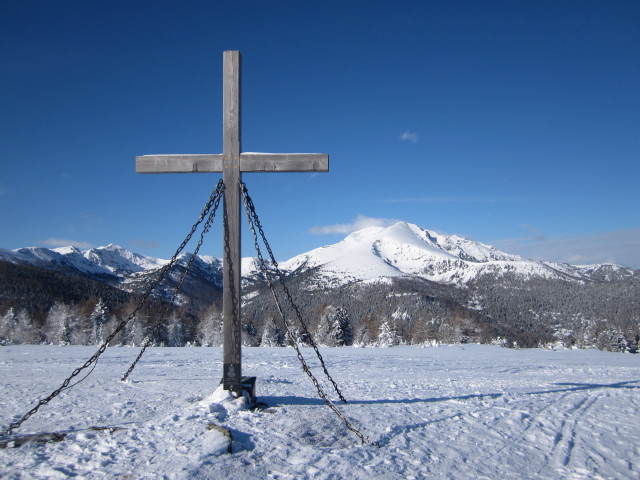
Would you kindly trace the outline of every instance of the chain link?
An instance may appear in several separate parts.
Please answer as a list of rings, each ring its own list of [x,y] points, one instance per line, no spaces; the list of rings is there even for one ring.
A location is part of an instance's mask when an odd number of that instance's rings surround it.
[[[182,287],[184,281],[189,271],[194,260],[199,252],[204,240],[205,235],[209,232],[216,214],[225,187],[221,179],[214,190],[213,207],[210,212],[201,234],[197,245],[184,270],[171,298],[170,302],[166,306],[162,314],[155,323],[152,333],[147,336],[138,355],[121,379],[121,381],[126,381],[147,349],[151,344],[161,326],[164,319],[173,305]]]
[[[287,288],[282,275],[265,235],[245,184],[242,181],[241,186],[245,210],[254,240],[254,246],[256,250],[260,266],[267,280],[269,287],[286,330],[294,348],[303,370],[312,381],[320,397],[344,423],[347,428],[358,436],[363,444],[368,444],[372,443],[367,437],[350,422],[331,400],[319,383],[306,362],[300,348],[299,343],[285,314],[275,290],[271,275],[262,254],[255,227],[257,227],[263,242],[269,254],[273,267],[290,304],[294,310],[299,321],[310,343],[313,347],[322,365],[324,372],[333,385],[341,400],[347,403],[337,385],[330,375],[320,353],[311,336],[303,320],[300,312],[292,298]],[[376,441],[372,445],[379,446]]]
[[[137,314],[139,310],[143,307],[148,298],[161,282],[167,273],[174,265],[178,256],[188,243],[200,224],[206,216],[214,203],[216,196],[220,190],[225,185],[220,180],[202,211],[198,220],[193,226],[190,232],[167,264],[160,269],[156,278],[149,286],[142,296],[139,302],[130,315],[119,323],[111,334],[107,337],[99,348],[81,367],[77,368],[65,379],[60,387],[55,390],[49,395],[39,400],[37,404],[17,421],[10,424],[8,428],[0,432],[0,436],[9,435],[39,410],[43,406],[47,404],[56,397],[63,391],[69,387],[70,382],[84,370],[96,362],[106,349],[108,345],[125,327]]]

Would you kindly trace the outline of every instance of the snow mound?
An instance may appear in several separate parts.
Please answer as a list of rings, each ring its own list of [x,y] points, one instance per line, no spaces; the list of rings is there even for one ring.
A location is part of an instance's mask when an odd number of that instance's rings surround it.
[[[230,413],[249,409],[251,405],[251,402],[246,392],[243,391],[243,395],[239,397],[235,397],[230,391],[224,389],[222,385],[219,385],[217,389],[212,394],[201,401],[200,405],[212,412],[220,412],[222,407],[227,413]]]

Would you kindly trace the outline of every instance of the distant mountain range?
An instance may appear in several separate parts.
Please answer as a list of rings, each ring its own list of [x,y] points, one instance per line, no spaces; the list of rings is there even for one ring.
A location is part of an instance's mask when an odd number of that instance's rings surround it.
[[[146,270],[159,268],[168,262],[168,261],[140,255],[129,251],[117,245],[111,244],[107,246],[83,251],[71,246],[52,249],[33,247],[22,248],[10,251],[0,248],[0,259],[14,263],[20,263],[57,270],[64,269],[71,269],[90,276],[124,276]]]
[[[389,227],[370,227],[352,233],[336,244],[321,247],[279,263],[280,269],[288,274],[314,270],[313,280],[318,282],[316,286],[341,285],[356,282],[372,282],[404,277],[416,277],[439,283],[464,285],[484,275],[516,274],[528,279],[534,277],[583,281],[617,281],[633,278],[638,272],[620,265],[604,264],[582,266],[530,260],[500,251],[493,247],[455,235],[449,236],[426,230],[407,222],[399,222]],[[125,283],[142,273],[156,270],[167,264],[168,260],[137,254],[114,244],[82,251],[72,246],[52,249],[30,247],[13,250],[0,249],[0,260],[57,270],[69,270],[97,278],[112,277]],[[222,260],[208,256],[198,256],[200,267],[221,274]],[[260,273],[256,258],[243,258],[243,277],[250,278]],[[179,259],[180,264],[186,264],[190,254],[183,254]]]
[[[314,327],[328,306],[346,307],[356,329],[369,331],[361,336],[372,340],[384,319],[412,318],[411,323],[400,328],[403,340],[415,343],[442,334],[441,327],[457,318],[469,323],[466,334],[453,335],[453,339],[486,341],[498,337],[519,338],[522,345],[558,339],[568,343],[587,342],[596,338],[605,325],[612,325],[626,336],[629,344],[637,344],[640,327],[640,271],[613,264],[580,266],[529,260],[456,235],[446,236],[403,221],[387,227],[369,227],[350,234],[340,242],[313,250],[280,263],[280,267],[308,310]],[[51,249],[32,247],[10,250],[0,249],[0,273],[6,272],[0,285],[0,314],[9,307],[19,307],[22,300],[9,283],[46,276],[45,271],[68,277],[84,278],[94,290],[101,285],[137,296],[168,260],[140,255],[112,244],[83,251],[73,247]],[[200,256],[195,259],[177,303],[196,315],[221,302],[222,260],[214,257]],[[266,286],[256,258],[244,258],[242,263],[247,337],[259,337],[266,316],[275,315],[267,295],[259,295]],[[159,301],[168,300],[191,254],[183,254],[156,296]],[[55,302],[65,299],[49,298],[41,314]],[[415,325],[417,319],[434,327]],[[535,335],[524,335],[528,327]],[[15,271],[27,267],[28,273]]]

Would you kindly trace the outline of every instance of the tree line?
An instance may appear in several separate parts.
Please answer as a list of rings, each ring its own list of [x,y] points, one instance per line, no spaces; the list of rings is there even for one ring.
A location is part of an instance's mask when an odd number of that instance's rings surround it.
[[[375,283],[355,283],[333,287],[316,285],[312,270],[299,274],[291,274],[286,280],[296,308],[286,303],[286,296],[277,285],[276,292],[283,301],[285,316],[295,340],[303,345],[310,343],[309,335],[320,346],[390,346],[402,344],[473,343],[494,343],[507,346],[534,347],[558,344],[570,347],[636,352],[640,341],[640,283],[637,279],[609,282],[581,282],[535,278],[528,279],[512,274],[481,277],[466,287],[439,284],[422,279],[401,278]],[[140,294],[125,291],[117,286],[83,276],[0,262],[0,343],[100,344],[140,301]],[[148,336],[156,346],[222,345],[222,319],[219,287],[192,277],[176,305],[168,304],[166,292],[154,295],[113,342],[139,346]],[[243,286],[242,331],[243,343],[248,346],[280,346],[292,343],[264,279]],[[165,290],[175,284],[174,275],[168,278]],[[296,307],[300,313],[306,325],[298,324]],[[138,291],[144,286],[144,280],[139,279]]]

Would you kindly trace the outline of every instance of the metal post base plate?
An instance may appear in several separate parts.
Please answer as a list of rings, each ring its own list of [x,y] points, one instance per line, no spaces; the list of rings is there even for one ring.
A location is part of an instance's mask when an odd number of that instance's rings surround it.
[[[242,392],[246,392],[248,397],[249,407],[253,407],[256,404],[257,400],[255,393],[255,389],[256,377],[242,377],[241,382],[242,388]],[[221,380],[220,384],[224,384],[224,380]]]

